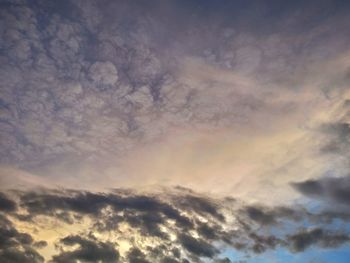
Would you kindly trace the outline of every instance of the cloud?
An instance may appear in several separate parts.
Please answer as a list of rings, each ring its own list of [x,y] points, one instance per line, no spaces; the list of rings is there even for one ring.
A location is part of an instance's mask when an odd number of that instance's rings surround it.
[[[349,176],[345,177],[323,178],[313,180],[309,180],[302,182],[292,184],[298,191],[307,196],[327,201],[333,202],[336,204],[348,205],[350,201],[350,196],[349,192],[350,188],[350,177]]]
[[[18,4],[3,3],[1,18],[5,28],[1,31],[5,53],[2,57],[1,122],[1,163],[18,167],[42,177],[54,177],[57,184],[90,187],[106,182],[102,187],[115,183],[127,185],[140,180],[128,180],[133,172],[124,167],[146,146],[161,142],[171,148],[170,140],[182,140],[175,135],[180,131],[201,140],[202,134],[217,136],[215,132],[224,131],[228,134],[243,134],[244,140],[266,140],[267,144],[273,143],[276,133],[290,143],[289,134],[303,134],[305,125],[315,117],[318,108],[326,108],[328,101],[324,95],[344,88],[348,63],[345,58],[348,38],[340,30],[346,27],[346,13],[342,12],[344,3],[334,5],[326,0],[321,6],[335,12],[325,15],[320,7],[316,9],[308,4],[279,7],[285,14],[276,20],[274,5],[254,3],[255,8],[247,8],[245,16],[236,10],[246,7],[246,3],[204,4],[202,8],[193,3],[129,3],[125,1],[106,1],[102,6],[93,1],[67,1],[63,4],[18,1]],[[155,182],[165,184],[163,171],[151,172]],[[211,185],[211,175],[206,176],[191,186]],[[306,156],[312,146],[309,141],[299,150]],[[324,17],[318,23],[299,24],[310,20],[314,17]],[[223,178],[223,174],[247,172],[229,170],[231,166],[217,176]],[[222,185],[232,188],[236,188],[236,179],[231,185],[226,177]],[[295,161],[302,171],[302,162],[291,156],[285,163]],[[247,157],[256,156],[248,146]],[[174,174],[175,185],[183,179]],[[237,163],[233,167],[247,167],[245,163]],[[240,141],[243,139],[233,136],[230,141]],[[96,182],[97,173],[105,179]],[[264,32],[265,38],[260,37],[258,28]],[[251,171],[249,166],[249,175],[261,178]],[[265,28],[267,16],[271,27]],[[337,103],[339,98],[328,96]],[[282,156],[280,148],[275,155]],[[288,25],[289,30],[285,30],[282,25]],[[280,167],[274,167],[272,172],[276,172]],[[328,63],[314,63],[321,60]],[[242,148],[233,144],[232,148]]]
[[[338,246],[348,242],[350,237],[344,233],[334,233],[318,228],[313,229],[309,229],[302,231],[288,237],[288,242],[290,242],[292,250],[298,252],[303,251],[309,247],[313,245],[317,245],[323,247],[330,248]]]
[[[266,213],[262,210],[256,207],[248,207],[246,210],[246,212],[249,218],[250,218],[254,221],[256,221],[260,223],[261,224],[266,225],[275,223],[275,220],[272,214]]]
[[[350,215],[326,210],[314,213],[302,207],[273,207],[262,204],[245,204],[242,200],[217,197],[211,197],[181,188],[169,189],[156,192],[140,192],[128,189],[117,189],[110,192],[94,192],[64,189],[56,190],[43,189],[34,191],[23,190],[11,192],[16,204],[17,210],[4,210],[2,242],[5,244],[2,256],[7,258],[10,251],[24,247],[42,261],[55,262],[74,262],[78,260],[90,262],[113,262],[117,260],[123,262],[201,262],[207,259],[220,262],[222,253],[227,250],[236,250],[246,255],[260,254],[270,250],[287,249],[294,253],[301,252],[312,246],[323,248],[335,248],[348,242],[349,233],[345,230],[332,227],[334,220],[349,221]],[[308,229],[304,227],[305,222],[316,227]],[[44,235],[53,228],[57,230],[54,234]],[[15,229],[22,228],[24,232]]]
[[[117,82],[118,78],[118,74],[116,69],[114,65],[110,62],[95,62],[89,69],[91,77],[97,84],[100,83],[104,85],[113,85]]]
[[[179,239],[180,243],[184,246],[184,248],[195,255],[199,257],[204,257],[213,258],[215,254],[219,252],[215,247],[208,243],[202,240],[199,240],[190,236],[183,234],[184,235],[180,235]]]
[[[33,263],[44,262],[44,258],[35,250],[32,236],[26,233],[19,232],[11,221],[7,219],[4,215],[0,214],[0,261],[10,263],[20,262],[27,263]]]
[[[113,244],[100,242],[96,240],[91,240],[83,238],[79,236],[68,236],[62,239],[61,239],[60,243],[65,247],[71,247],[75,245],[79,245],[79,248],[72,251],[64,251],[57,255],[53,256],[53,258],[50,262],[56,263],[65,262],[75,262],[79,261],[88,262],[118,262],[119,256],[118,251],[114,248]]]
[[[33,244],[34,247],[40,249],[45,247],[49,244],[45,241],[43,240],[39,241],[38,241]]]
[[[0,193],[0,211],[7,212],[11,212],[16,210],[16,203],[10,199],[9,199],[2,193]]]
[[[228,248],[247,255],[264,253],[269,250],[288,249],[295,253],[304,251],[313,246],[333,248],[348,243],[348,230],[341,233],[336,222],[348,223],[350,218],[349,203],[349,78],[349,4],[342,1],[316,1],[279,5],[273,1],[248,3],[244,1],[205,1],[199,5],[197,1],[124,1],[66,0],[57,2],[15,0],[1,3],[0,15],[1,61],[0,78],[0,149],[1,189],[18,189],[0,195],[0,211],[3,233],[0,260],[11,262],[74,262],[78,261],[163,262],[230,262],[222,255]],[[320,211],[311,211],[299,203],[297,192],[321,203]],[[36,189],[35,185],[46,187],[61,186],[60,190]],[[195,191],[179,187],[174,190],[173,185],[187,186]],[[301,229],[306,223],[314,228]],[[106,191],[117,186],[123,189]]]
[[[134,249],[133,249],[129,252],[128,257],[129,262],[142,263],[148,263],[149,261],[145,259],[145,255],[138,249],[136,248]]]

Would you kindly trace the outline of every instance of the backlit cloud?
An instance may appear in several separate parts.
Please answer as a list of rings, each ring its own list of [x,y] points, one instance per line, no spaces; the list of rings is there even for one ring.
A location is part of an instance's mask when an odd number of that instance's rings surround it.
[[[0,223],[2,233],[0,240],[0,262],[235,262],[257,260],[264,262],[287,261],[294,257],[296,262],[319,261],[322,256],[313,252],[336,253],[349,245],[349,209],[350,95],[350,38],[348,33],[350,6],[346,1],[316,0],[282,3],[278,1],[182,0],[177,1],[75,0],[50,1],[36,0],[2,0],[0,6]]]

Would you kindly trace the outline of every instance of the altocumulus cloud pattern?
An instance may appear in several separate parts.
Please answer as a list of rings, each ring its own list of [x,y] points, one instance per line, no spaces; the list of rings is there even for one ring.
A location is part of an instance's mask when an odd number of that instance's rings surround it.
[[[123,0],[0,0],[0,263],[52,262],[69,263],[159,262],[163,263],[210,262],[222,263],[239,262],[348,262],[350,234],[350,164],[350,35],[350,4],[346,1],[316,1],[168,0]]]

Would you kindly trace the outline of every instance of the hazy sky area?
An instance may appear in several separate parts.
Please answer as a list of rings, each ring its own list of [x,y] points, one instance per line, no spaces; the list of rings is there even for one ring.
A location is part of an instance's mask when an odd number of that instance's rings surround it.
[[[0,1],[0,263],[209,263],[295,262],[300,263],[349,263],[350,253],[350,1],[320,0],[7,0]]]

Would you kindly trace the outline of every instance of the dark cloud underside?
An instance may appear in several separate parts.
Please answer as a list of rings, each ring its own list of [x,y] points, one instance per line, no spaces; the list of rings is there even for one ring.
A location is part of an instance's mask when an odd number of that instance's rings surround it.
[[[80,226],[81,230],[76,233],[55,240],[57,254],[52,256],[51,262],[75,262],[79,260],[85,262],[172,262],[200,262],[206,258],[218,261],[222,252],[229,248],[239,250],[245,253],[260,253],[280,247],[288,248],[292,252],[301,252],[312,246],[323,248],[334,248],[349,242],[349,233],[343,229],[328,229],[329,220],[341,220],[348,223],[349,218],[325,211],[315,214],[300,208],[298,210],[286,207],[245,206],[243,203],[225,198],[212,198],[192,192],[191,194],[178,190],[169,190],[156,195],[119,191],[111,193],[97,193],[67,190],[41,190],[37,192],[12,192],[11,196],[17,200],[18,211],[14,210],[5,211],[1,216],[2,222],[1,249],[0,258],[6,262],[14,262],[18,259],[12,259],[12,253],[22,258],[24,262],[39,262],[44,260],[36,250],[47,246],[47,240],[34,240],[30,234],[19,232],[11,220],[41,228],[40,223],[43,217],[49,222],[54,219],[68,225]],[[120,256],[119,250],[118,237],[128,240],[131,245],[127,254]],[[280,230],[275,235],[266,235],[265,230],[272,227]],[[303,228],[302,224],[305,220],[317,225],[317,228]],[[128,226],[135,231],[127,235],[121,233]],[[140,245],[135,239],[143,239],[147,245]],[[283,230],[286,224],[294,226],[289,231]],[[88,225],[84,225],[87,219],[91,220]],[[192,205],[191,200],[197,200]],[[328,221],[323,217],[328,216]],[[3,198],[8,198],[3,194]]]

